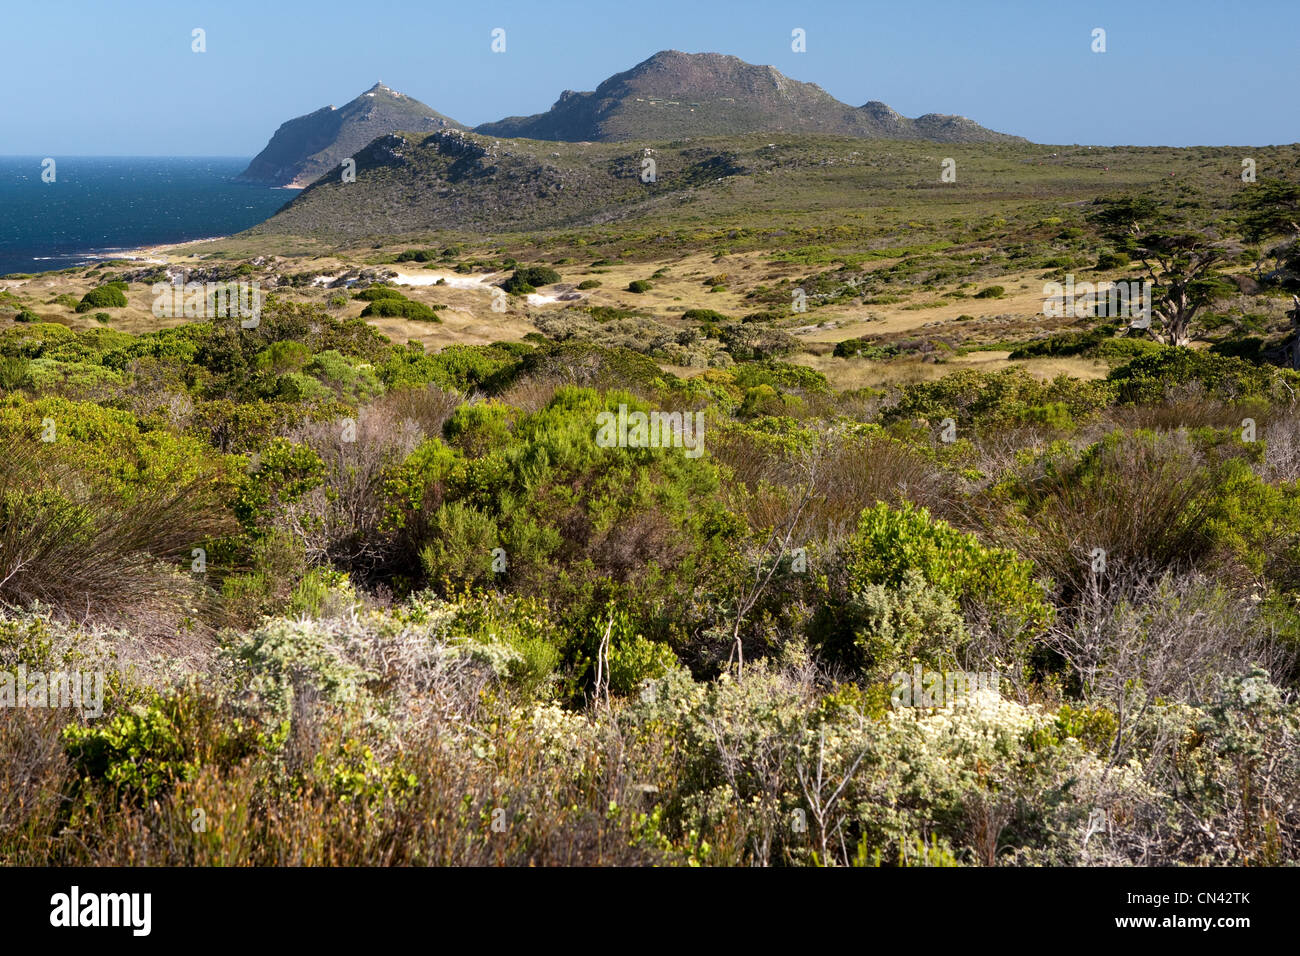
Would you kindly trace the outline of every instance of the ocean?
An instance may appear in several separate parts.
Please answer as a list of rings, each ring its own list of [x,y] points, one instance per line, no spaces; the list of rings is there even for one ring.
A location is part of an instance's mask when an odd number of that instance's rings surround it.
[[[230,235],[262,222],[297,194],[293,191],[234,182],[234,178],[247,167],[248,159],[227,157],[55,157],[54,182],[42,181],[43,157],[0,157],[0,275],[54,270],[84,264],[142,246]]]

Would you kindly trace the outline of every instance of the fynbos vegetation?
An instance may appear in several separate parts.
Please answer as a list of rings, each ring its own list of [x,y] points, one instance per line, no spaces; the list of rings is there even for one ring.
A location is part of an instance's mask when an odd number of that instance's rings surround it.
[[[285,123],[247,175],[310,187],[250,233],[137,258],[0,281],[0,864],[264,865],[1252,866],[1300,864],[1300,269],[1296,146],[1241,149],[1041,147],[955,117],[902,118],[878,102],[851,108],[814,86],[729,57],[668,52],[537,114],[466,129],[380,85],[343,109]]]

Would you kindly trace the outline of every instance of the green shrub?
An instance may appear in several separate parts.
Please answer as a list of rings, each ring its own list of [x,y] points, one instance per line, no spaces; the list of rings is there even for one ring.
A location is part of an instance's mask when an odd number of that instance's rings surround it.
[[[179,783],[194,779],[204,765],[231,766],[259,751],[262,739],[255,725],[237,720],[223,719],[214,700],[177,691],[139,709],[91,726],[68,725],[62,735],[65,751],[75,771],[85,782],[101,782],[142,799],[158,796]]]
[[[499,676],[507,678],[528,695],[534,695],[546,689],[553,681],[567,645],[564,633],[556,627],[553,616],[542,602],[525,598],[500,598],[488,595],[467,598],[457,605],[449,637],[469,653],[489,663]]]
[[[1119,323],[1107,323],[1088,330],[1061,333],[1021,345],[1012,350],[1009,357],[1014,360],[1043,356],[1080,356],[1112,359],[1128,359],[1160,350],[1163,346],[1151,339],[1119,335],[1126,327]]]
[[[314,357],[304,370],[334,391],[336,397],[349,404],[359,404],[382,395],[385,390],[374,367],[368,363],[360,363],[333,349],[322,352]]]
[[[428,579],[454,589],[466,585],[477,585],[488,581],[493,577],[494,549],[499,546],[500,536],[496,523],[491,516],[470,505],[460,502],[450,502],[439,507],[430,520],[431,541],[420,551],[421,565]]]
[[[650,291],[653,287],[651,283],[645,280],[633,280],[627,287],[627,291],[640,294]]]
[[[123,284],[109,284],[91,290],[84,295],[74,311],[81,313],[104,308],[122,308],[128,305]]]
[[[509,294],[520,295],[535,292],[537,287],[553,284],[561,280],[559,273],[547,266],[519,267],[500,287]]]
[[[845,358],[859,357],[874,361],[886,361],[897,356],[900,352],[898,346],[893,344],[881,344],[869,339],[847,339],[837,343],[833,351],[833,356]]]
[[[957,601],[940,589],[929,584],[919,570],[911,567],[896,586],[865,582],[851,592],[840,611],[843,619],[853,622],[854,656],[858,659],[864,678],[871,682],[884,681],[899,670],[907,670],[914,659],[929,669],[950,669],[959,665],[959,657],[969,638]]]
[[[687,321],[696,321],[708,324],[723,324],[732,321],[729,317],[715,310],[694,308],[686,310],[682,315],[682,318]]]
[[[1034,580],[1033,566],[1008,550],[983,547],[975,536],[932,518],[927,510],[906,503],[898,510],[880,502],[862,513],[857,530],[846,549],[847,568],[852,582],[900,586],[908,571],[919,570],[926,583],[959,600],[982,604],[1019,617],[1040,628],[1051,620],[1052,613],[1042,586]]]
[[[731,373],[733,380],[738,387],[747,389],[760,385],[767,385],[782,391],[793,390],[829,396],[832,392],[829,382],[823,374],[813,369],[774,360],[744,362],[736,366]]]
[[[237,517],[254,536],[259,537],[269,532],[271,520],[280,506],[297,502],[301,497],[320,485],[324,478],[325,466],[319,455],[305,444],[297,444],[277,437],[258,453],[255,470],[244,476],[235,498],[234,510]]]
[[[372,302],[388,298],[402,300],[406,300],[407,296],[395,287],[384,285],[373,285],[352,295],[353,300]]]
[[[645,317],[645,313],[632,309],[627,309],[611,306],[588,306],[582,309],[599,322],[604,323],[624,319]]]
[[[1110,403],[1113,386],[1106,382],[1081,381],[1062,375],[1049,382],[1042,382],[1022,369],[1014,368],[991,373],[965,369],[950,373],[937,381],[905,386],[897,404],[885,411],[882,419],[887,423],[924,419],[934,426],[944,418],[951,417],[963,426],[973,425],[1009,424],[1026,421],[1031,409],[1052,403],[1063,403],[1073,419],[1080,420]]]
[[[11,391],[22,389],[31,383],[31,377],[30,360],[21,356],[2,356],[0,360],[0,389]]]
[[[402,317],[419,321],[441,322],[435,310],[446,309],[445,305],[439,304],[432,306],[402,297],[401,298],[386,296],[371,301],[362,312],[360,317]]]
[[[1004,295],[1005,289],[1001,286],[995,285],[986,288],[976,293],[975,298],[1000,298]]]
[[[601,287],[602,284],[600,280],[593,279],[589,279],[583,281],[577,285],[577,290],[588,290]]]
[[[589,642],[596,650],[607,632],[609,637],[607,658],[609,689],[614,694],[629,695],[637,691],[645,681],[658,679],[681,665],[669,646],[645,638],[638,630],[635,622],[626,610],[608,605],[604,614],[593,619]]]
[[[1270,366],[1255,365],[1242,359],[1188,348],[1165,348],[1147,355],[1143,355],[1109,373],[1107,380],[1115,384],[1118,401],[1128,404],[1157,404],[1166,400],[1171,393],[1198,382],[1207,397],[1229,402],[1250,399],[1286,400],[1290,390],[1300,384],[1300,374]]]
[[[453,413],[444,428],[444,435],[448,443],[462,451],[468,458],[478,458],[494,450],[502,449],[509,443],[514,423],[518,416],[518,409],[496,401],[461,404]]]
[[[929,667],[946,667],[956,662],[967,637],[959,608],[978,607],[1014,629],[1040,633],[1052,620],[1053,610],[1043,586],[1035,579],[1033,565],[1008,550],[984,547],[975,536],[961,531],[906,502],[897,510],[882,502],[861,512],[856,532],[843,548],[827,599],[811,627],[814,641],[837,660],[877,680],[906,665],[914,655]]]

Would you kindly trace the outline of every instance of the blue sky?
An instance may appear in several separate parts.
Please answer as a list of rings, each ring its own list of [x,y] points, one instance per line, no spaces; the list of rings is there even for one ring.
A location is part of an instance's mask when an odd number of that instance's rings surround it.
[[[0,59],[0,155],[254,155],[282,121],[328,104],[341,105],[379,80],[469,125],[547,109],[564,89],[586,90],[662,49],[726,52],[819,85],[853,106],[880,99],[907,116],[936,112],[963,114],[991,128],[1054,144],[1263,145],[1299,141],[1300,4],[1293,0],[1138,0],[1081,3],[1068,0],[863,0],[816,2],[631,0],[498,2],[367,0],[185,2],[181,0],[7,4],[4,54]],[[807,53],[792,53],[789,35],[796,26],[807,32]],[[207,53],[191,52],[191,30],[206,30]],[[506,29],[506,53],[490,52],[494,27]],[[1092,30],[1106,29],[1107,53],[1092,53]]]

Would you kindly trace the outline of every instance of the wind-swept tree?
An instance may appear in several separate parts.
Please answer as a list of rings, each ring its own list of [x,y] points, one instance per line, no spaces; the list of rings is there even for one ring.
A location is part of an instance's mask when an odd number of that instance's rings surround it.
[[[1174,226],[1151,198],[1128,196],[1105,202],[1092,219],[1119,249],[1141,263],[1152,286],[1152,315],[1161,325],[1152,333],[1165,344],[1183,346],[1191,342],[1193,323],[1198,312],[1227,290],[1225,284],[1215,276],[1214,268],[1223,257],[1223,251],[1207,232]]]
[[[1264,282],[1277,283],[1289,288],[1300,288],[1300,183],[1269,179],[1248,185],[1237,196],[1236,205],[1240,212],[1236,221],[1246,242],[1261,244],[1255,269],[1257,277]]]
[[[1191,342],[1193,322],[1198,312],[1231,289],[1226,283],[1216,277],[1213,270],[1224,254],[1204,233],[1189,231],[1161,231],[1148,234],[1136,243],[1136,256],[1143,264],[1153,285],[1152,316],[1160,322],[1161,330],[1156,334],[1165,344],[1183,346]]]

